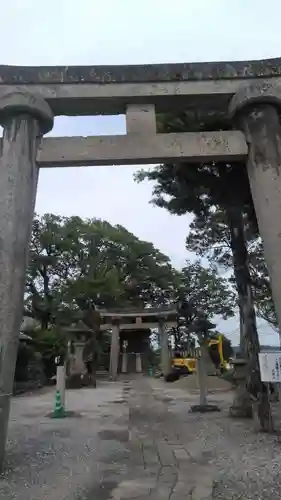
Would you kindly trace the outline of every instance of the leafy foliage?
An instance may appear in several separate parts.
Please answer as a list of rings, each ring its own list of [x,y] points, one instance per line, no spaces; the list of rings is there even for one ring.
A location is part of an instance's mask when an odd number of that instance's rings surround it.
[[[107,222],[96,219],[83,220],[78,217],[63,217],[51,214],[46,214],[41,217],[35,215],[30,248],[30,263],[27,274],[25,301],[25,314],[37,320],[41,326],[33,334],[43,355],[43,360],[49,372],[54,370],[54,357],[66,351],[66,340],[65,329],[74,323],[82,322],[85,328],[92,332],[84,350],[84,357],[92,360],[94,365],[102,356],[103,335],[99,334],[99,319],[94,307],[99,306],[109,308],[140,307],[167,304],[175,300],[175,294],[180,280],[179,275],[172,267],[169,259],[154,247],[152,243],[142,241],[120,225],[113,226]]]
[[[134,305],[140,306],[170,303],[178,278],[177,273],[173,270],[168,258],[160,252],[150,243],[142,241],[121,226],[113,226],[106,222],[94,219],[85,221],[77,217],[65,218],[50,214],[41,217],[35,216],[30,251],[30,264],[27,276],[25,303],[26,313],[39,320],[43,329],[52,324],[63,324],[71,322],[76,313],[90,303],[109,308]]]
[[[207,257],[213,267],[226,270],[233,268],[233,261],[231,243],[231,235],[226,215],[224,211],[217,209],[206,214],[196,218],[190,225],[190,231],[186,240],[187,249],[203,257]],[[264,257],[262,241],[260,237],[253,233],[251,226],[248,222],[246,215],[244,215],[244,222],[246,241],[248,256],[248,262],[254,299],[258,314],[262,318],[268,322],[273,328],[277,328],[277,321],[272,296],[270,282]],[[235,279],[232,274],[230,281],[235,284]]]
[[[191,302],[198,309],[204,309],[209,319],[218,314],[225,317],[233,313],[234,297],[225,280],[217,275],[215,269],[207,269],[198,261],[194,263],[187,262],[181,272],[175,270],[171,265],[169,258],[156,249],[152,243],[142,241],[120,225],[113,226],[107,222],[95,219],[83,220],[78,217],[62,217],[46,213],[43,217],[35,216],[30,249],[30,263],[27,275],[25,301],[25,313],[36,319],[41,327],[33,331],[33,336],[42,355],[45,366],[49,372],[54,370],[53,361],[55,356],[65,354],[67,340],[65,331],[73,323],[81,323],[93,333],[85,347],[84,354],[85,359],[96,361],[102,357],[104,349],[108,350],[105,334],[100,336],[98,314],[95,310],[95,306],[118,309],[134,306],[139,307],[159,306],[177,302],[180,297]]]
[[[206,268],[202,266],[198,259],[194,264],[188,261],[182,271],[182,297],[190,306],[190,316],[191,321],[198,313],[198,311],[204,311],[205,316],[210,320],[217,314],[225,318],[232,316],[235,306],[235,295],[231,290],[226,279],[218,275],[215,269]]]
[[[178,328],[170,333],[173,335],[176,349],[185,350],[189,350],[193,342],[193,334],[197,336],[199,341],[206,340],[212,336],[211,330],[216,326],[212,321],[215,315],[225,318],[233,316],[236,304],[235,299],[235,295],[231,289],[227,280],[217,274],[215,269],[203,267],[199,260],[193,263],[187,261],[185,266],[182,270],[181,285],[179,292],[179,296],[180,300],[178,304],[179,316],[179,321]]]

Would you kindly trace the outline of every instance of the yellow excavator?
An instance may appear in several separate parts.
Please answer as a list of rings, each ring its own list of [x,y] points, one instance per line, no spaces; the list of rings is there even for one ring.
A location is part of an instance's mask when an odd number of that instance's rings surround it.
[[[194,349],[192,353],[182,352],[176,351],[172,359],[172,367],[173,371],[178,372],[183,375],[195,373],[196,369],[196,349]],[[208,347],[212,349],[212,346],[217,346],[218,351],[219,363],[219,368],[221,372],[225,372],[227,364],[223,356],[223,335],[218,335],[217,339],[210,339],[208,343]]]

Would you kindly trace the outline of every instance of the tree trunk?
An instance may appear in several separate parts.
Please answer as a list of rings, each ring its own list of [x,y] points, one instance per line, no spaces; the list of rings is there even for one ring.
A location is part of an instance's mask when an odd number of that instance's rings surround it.
[[[240,316],[242,333],[241,338],[241,356],[246,358],[248,362],[246,386],[247,395],[244,391],[236,391],[239,393],[238,400],[234,401],[235,411],[236,416],[240,416],[238,410],[240,405],[241,416],[248,416],[252,414],[253,407],[253,403],[261,429],[265,431],[270,431],[272,426],[271,412],[267,394],[264,390],[264,385],[261,380],[258,355],[260,351],[260,347],[256,322],[256,317],[251,286],[251,279],[248,264],[248,255],[244,233],[244,224],[242,212],[235,206],[231,207],[227,207],[227,212],[231,237],[231,245],[233,257],[234,272],[238,294]]]

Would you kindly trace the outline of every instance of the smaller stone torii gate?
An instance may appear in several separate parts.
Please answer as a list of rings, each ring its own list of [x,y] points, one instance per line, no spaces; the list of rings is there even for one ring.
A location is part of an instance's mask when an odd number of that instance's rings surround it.
[[[1,158],[0,181],[0,341],[0,468],[3,460],[22,312],[28,251],[34,211],[39,168],[71,166],[147,164],[162,162],[202,163],[212,161],[246,164],[254,204],[272,286],[272,293],[280,329],[281,323],[281,128],[280,120],[281,98],[281,58],[261,61],[147,65],[141,66],[33,67],[0,66],[0,123],[5,130],[0,144]],[[126,114],[127,134],[118,136],[48,138],[41,141],[42,136],[52,129],[54,116],[111,115]],[[184,111],[189,115],[190,130],[183,133],[157,133],[156,114]]]
[[[111,380],[116,380],[118,371],[118,366],[121,365],[121,372],[126,373],[128,370],[128,352],[122,349],[122,341],[126,340],[129,344],[132,337],[145,330],[157,330],[159,334],[161,353],[161,368],[164,375],[170,372],[171,363],[168,340],[168,330],[177,326],[178,313],[176,308],[163,307],[161,308],[150,308],[141,310],[113,311],[99,311],[101,319],[101,330],[111,330],[110,366],[109,371]],[[137,347],[133,347],[135,359],[135,371],[141,373],[143,369],[142,357],[143,349],[142,342],[138,342]],[[120,357],[122,363],[119,363]],[[125,334],[129,331],[129,335]],[[122,351],[120,356],[120,349]]]

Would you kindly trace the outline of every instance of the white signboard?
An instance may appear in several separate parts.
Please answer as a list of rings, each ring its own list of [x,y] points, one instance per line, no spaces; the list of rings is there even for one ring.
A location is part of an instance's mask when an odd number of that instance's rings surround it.
[[[269,382],[274,383],[281,382],[281,351],[275,351],[269,352],[259,353],[259,359],[261,378],[262,382]]]

